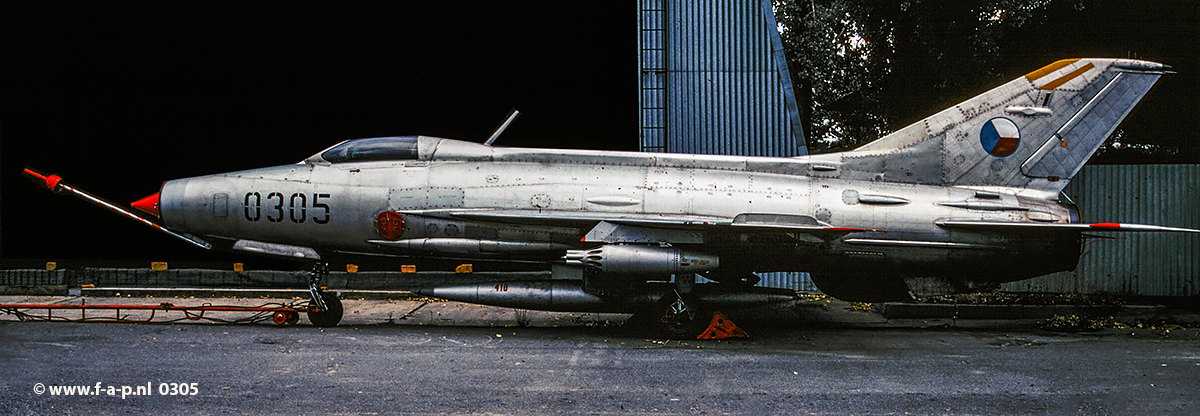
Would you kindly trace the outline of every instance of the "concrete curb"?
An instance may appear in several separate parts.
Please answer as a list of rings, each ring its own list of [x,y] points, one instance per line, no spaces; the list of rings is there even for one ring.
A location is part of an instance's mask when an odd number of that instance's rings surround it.
[[[919,304],[886,303],[876,305],[882,316],[888,319],[960,319],[969,320],[988,319],[992,320],[1009,319],[1046,319],[1056,316],[1078,315],[1097,316],[1129,315],[1142,316],[1160,315],[1166,312],[1166,307],[1157,305],[1098,305],[1094,306],[1070,305],[987,305],[965,304]]]

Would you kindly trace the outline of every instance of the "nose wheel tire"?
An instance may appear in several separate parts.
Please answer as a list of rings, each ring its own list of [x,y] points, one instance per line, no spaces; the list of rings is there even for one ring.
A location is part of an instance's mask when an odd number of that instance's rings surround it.
[[[330,293],[320,293],[327,310],[317,310],[315,305],[310,304],[310,308],[307,313],[310,321],[314,326],[321,327],[332,327],[337,325],[343,317],[343,307],[341,301],[334,295]]]

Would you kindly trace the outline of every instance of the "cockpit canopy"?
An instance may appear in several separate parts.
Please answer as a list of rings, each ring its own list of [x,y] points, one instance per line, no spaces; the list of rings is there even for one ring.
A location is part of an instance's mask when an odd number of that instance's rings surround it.
[[[418,158],[418,136],[396,136],[388,137],[367,138],[348,140],[338,144],[306,160],[308,162],[318,162],[337,163],[398,160],[414,160]]]

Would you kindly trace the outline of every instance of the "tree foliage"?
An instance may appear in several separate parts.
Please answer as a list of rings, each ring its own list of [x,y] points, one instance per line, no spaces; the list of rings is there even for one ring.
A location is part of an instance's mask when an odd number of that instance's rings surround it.
[[[1153,52],[1167,47],[1155,39],[1175,41],[1170,33],[1147,33],[1141,20],[1153,20],[1164,26],[1176,21],[1184,35],[1197,30],[1195,19],[1170,14],[1200,10],[1194,3],[1171,2],[1153,5],[1124,1],[1074,0],[966,0],[952,1],[912,0],[893,2],[862,0],[773,0],[802,109],[811,150],[817,153],[855,148],[1055,60],[1070,57],[1122,57],[1139,52]],[[1138,149],[1187,157],[1200,155],[1198,146],[1169,141],[1153,133],[1139,134],[1118,130],[1104,150]],[[1166,50],[1159,56],[1139,56],[1147,59],[1166,58],[1194,63],[1193,58]],[[1184,87],[1195,88],[1194,81]],[[1129,14],[1132,9],[1143,15]]]

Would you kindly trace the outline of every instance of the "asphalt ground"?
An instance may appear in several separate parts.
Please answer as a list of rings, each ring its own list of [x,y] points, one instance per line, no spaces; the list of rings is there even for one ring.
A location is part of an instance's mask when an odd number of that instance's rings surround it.
[[[989,414],[1195,414],[1200,383],[1200,334],[1193,328],[1127,328],[1075,333],[1048,332],[1018,320],[977,320],[973,326],[950,326],[938,320],[879,326],[879,314],[849,304],[829,303],[804,310],[827,312],[824,322],[740,318],[752,338],[720,341],[681,341],[647,338],[619,325],[625,315],[544,313],[419,300],[345,300],[346,319],[336,328],[273,324],[223,325],[202,321],[140,324],[114,323],[20,322],[6,315],[0,326],[0,409],[12,414],[111,414],[116,413],[199,414]],[[87,303],[261,304],[264,299],[88,298]],[[3,298],[0,302],[80,302],[76,297]]]

